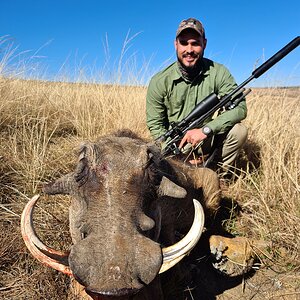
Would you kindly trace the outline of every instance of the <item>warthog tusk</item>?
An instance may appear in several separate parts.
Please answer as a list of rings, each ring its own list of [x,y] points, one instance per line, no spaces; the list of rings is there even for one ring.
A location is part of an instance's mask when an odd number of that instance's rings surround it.
[[[34,230],[32,218],[34,208],[36,203],[39,198],[39,195],[35,195],[26,205],[22,213],[21,220],[21,231],[23,239],[28,249],[34,257],[42,263],[67,275],[72,276],[73,274],[67,263],[68,252],[64,252],[58,251],[47,246],[39,239]],[[191,228],[185,237],[175,244],[162,249],[163,257],[163,263],[160,269],[159,273],[163,273],[175,265],[182,259],[192,250],[199,240],[203,230],[204,224],[204,212],[200,203],[195,199],[193,200],[195,211],[194,220]]]
[[[194,219],[192,226],[186,236],[178,242],[173,245],[166,247],[162,249],[163,257],[163,263],[160,269],[159,273],[163,273],[172,267],[176,264],[182,259],[192,250],[199,240],[203,230],[205,217],[202,205],[195,199],[193,201],[195,210]]]
[[[67,275],[72,276],[72,272],[68,265],[67,260],[69,252],[64,252],[58,251],[47,246],[39,239],[34,229],[33,224],[32,217],[34,208],[36,203],[39,198],[39,195],[34,195],[26,205],[22,213],[21,220],[21,231],[23,239],[28,249],[34,257],[42,263]]]

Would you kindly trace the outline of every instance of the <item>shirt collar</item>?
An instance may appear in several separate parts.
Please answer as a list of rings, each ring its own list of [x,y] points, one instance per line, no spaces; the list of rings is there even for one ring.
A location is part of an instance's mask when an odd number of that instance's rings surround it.
[[[178,66],[178,65],[177,61],[173,63],[174,72],[171,72],[171,79],[174,81],[176,81],[180,79],[184,80],[184,79]],[[202,58],[202,70],[200,71],[198,76],[202,74],[203,76],[207,76],[209,73],[209,69],[206,63],[206,62],[205,58]]]

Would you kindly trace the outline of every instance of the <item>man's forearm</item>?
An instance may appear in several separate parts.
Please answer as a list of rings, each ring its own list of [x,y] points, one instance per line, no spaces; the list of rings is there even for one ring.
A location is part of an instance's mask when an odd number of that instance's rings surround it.
[[[238,106],[231,110],[226,111],[213,120],[207,123],[207,127],[208,125],[212,130],[214,134],[223,133],[227,131],[237,123],[238,123],[247,117],[247,110],[246,103],[245,101],[241,101]]]

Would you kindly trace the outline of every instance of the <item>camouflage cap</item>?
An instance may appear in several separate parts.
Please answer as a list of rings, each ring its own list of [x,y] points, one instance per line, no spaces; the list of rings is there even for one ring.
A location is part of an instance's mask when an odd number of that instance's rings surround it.
[[[192,18],[187,18],[189,19],[183,20],[181,21],[178,28],[176,32],[176,39],[184,29],[191,29],[195,30],[198,34],[204,38],[205,38],[205,32],[204,28],[202,24],[199,20]]]

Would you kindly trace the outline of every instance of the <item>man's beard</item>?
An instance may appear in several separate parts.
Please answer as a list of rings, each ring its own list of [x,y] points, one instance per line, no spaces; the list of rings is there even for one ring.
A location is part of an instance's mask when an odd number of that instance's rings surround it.
[[[177,52],[177,57],[178,65],[183,77],[189,81],[191,81],[196,77],[198,76],[202,68],[202,63],[203,53],[199,56],[195,64],[191,66],[188,66],[184,65],[182,59],[179,58],[178,54]]]

